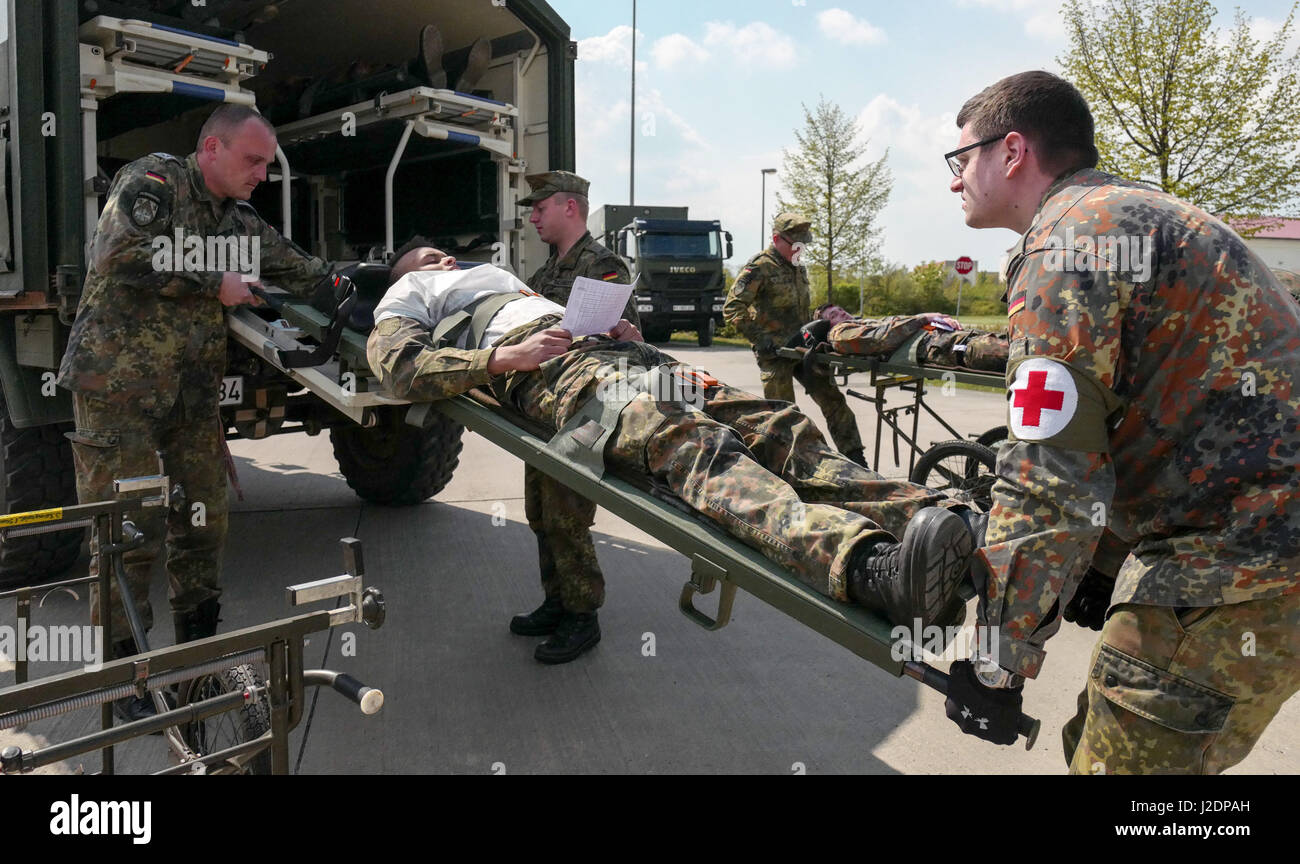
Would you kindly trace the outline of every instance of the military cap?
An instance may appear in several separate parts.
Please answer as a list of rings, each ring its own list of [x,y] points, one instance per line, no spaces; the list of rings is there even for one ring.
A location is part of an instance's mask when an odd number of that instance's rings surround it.
[[[557,193],[566,192],[587,196],[590,183],[572,172],[560,170],[537,174],[527,175],[525,179],[531,187],[530,195],[517,201],[520,206],[531,206]]]
[[[791,242],[802,242],[806,243],[811,241],[810,221],[800,214],[792,212],[783,212],[775,217],[773,224],[773,231],[780,234]]]

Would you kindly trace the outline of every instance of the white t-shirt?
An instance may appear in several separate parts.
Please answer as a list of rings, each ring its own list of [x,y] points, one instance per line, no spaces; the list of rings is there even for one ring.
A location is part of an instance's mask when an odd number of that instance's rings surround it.
[[[508,332],[548,314],[564,315],[564,307],[540,296],[507,271],[487,264],[464,270],[444,271],[414,271],[405,275],[391,286],[375,308],[374,319],[376,324],[387,318],[398,316],[411,318],[432,329],[444,318],[463,309],[479,298],[487,295],[519,292],[525,295],[522,299],[508,303],[495,314],[477,348],[488,348]],[[456,347],[468,348],[469,331],[467,327],[458,339]]]

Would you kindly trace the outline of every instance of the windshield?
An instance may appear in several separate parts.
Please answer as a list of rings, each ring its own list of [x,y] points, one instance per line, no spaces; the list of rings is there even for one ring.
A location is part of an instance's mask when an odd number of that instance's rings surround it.
[[[718,234],[715,230],[705,233],[689,235],[683,234],[658,234],[644,233],[639,238],[639,254],[644,257],[657,258],[690,258],[695,259],[708,258],[717,259],[722,258]]]

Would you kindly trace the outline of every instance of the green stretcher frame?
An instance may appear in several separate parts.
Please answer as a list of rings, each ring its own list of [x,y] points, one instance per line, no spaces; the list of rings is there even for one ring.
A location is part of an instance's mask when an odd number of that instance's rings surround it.
[[[887,424],[893,431],[894,465],[900,467],[899,438],[909,445],[908,477],[912,476],[921,447],[917,441],[921,411],[926,412],[956,439],[963,439],[963,434],[954,427],[926,401],[925,381],[929,380],[962,383],[1005,390],[1005,377],[1003,373],[979,371],[955,367],[919,364],[915,359],[914,349],[918,339],[914,337],[887,358],[864,355],[850,355],[819,351],[814,354],[814,363],[819,367],[827,369],[846,394],[872,404],[876,412],[875,446],[871,464],[879,467],[883,427]],[[876,395],[872,396],[847,388],[849,375],[860,372],[870,373],[868,386],[874,389]],[[912,393],[914,398],[910,403],[887,408],[886,391],[892,388]],[[804,361],[808,349],[798,348],[779,348],[777,353],[779,357],[800,362]],[[910,435],[899,423],[899,414],[912,416]]]
[[[417,413],[435,409],[689,558],[692,573],[679,594],[679,611],[706,630],[719,630],[729,622],[737,589],[741,589],[895,677],[906,675],[942,693],[947,691],[947,675],[917,659],[900,659],[920,652],[920,646],[893,638],[894,627],[882,616],[853,605],[836,602],[813,590],[755,551],[695,514],[675,496],[646,489],[608,472],[599,478],[584,466],[559,456],[549,446],[545,430],[529,428],[529,422],[499,405],[487,393],[477,392],[414,406]],[[337,360],[315,370],[290,370],[286,373],[364,424],[368,413],[383,407],[413,404],[382,394],[368,368],[365,335],[346,329],[339,342]],[[319,341],[329,326],[329,318],[303,301],[286,297],[281,315],[303,334]],[[273,355],[259,340],[266,324],[248,309],[231,313],[238,325],[230,328],[233,336],[274,363]],[[1022,714],[1018,722],[1028,750],[1037,739],[1039,721]],[[712,617],[695,606],[694,597],[718,592],[717,610]],[[278,347],[311,347],[277,334]],[[351,374],[352,392],[342,392],[342,378]],[[407,423],[419,419],[408,411]],[[973,591],[962,591],[967,600]]]
[[[678,605],[683,614],[707,630],[718,630],[729,622],[736,589],[742,589],[894,676],[904,675],[905,661],[894,658],[896,640],[891,638],[892,626],[880,615],[826,598],[737,540],[685,510],[685,504],[671,503],[608,472],[600,479],[578,463],[560,457],[547,447],[547,438],[495,404],[484,394],[460,396],[429,404],[469,429],[686,556],[691,564],[691,576],[680,592]],[[329,374],[354,373],[355,402],[368,403],[377,398],[384,404],[407,404],[379,394],[365,356],[366,336],[346,329],[340,341],[337,371],[332,367]],[[313,339],[320,340],[329,324],[328,317],[301,300],[285,298],[282,317]],[[710,616],[695,606],[694,596],[718,592],[717,610]]]

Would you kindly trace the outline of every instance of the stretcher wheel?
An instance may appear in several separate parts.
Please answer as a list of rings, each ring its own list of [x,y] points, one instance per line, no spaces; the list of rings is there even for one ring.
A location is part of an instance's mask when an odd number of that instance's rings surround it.
[[[996,477],[995,471],[996,455],[987,447],[972,441],[953,440],[936,444],[924,453],[917,461],[910,478],[912,482],[972,504],[987,512],[991,507],[991,493]]]
[[[202,756],[259,738],[271,729],[269,701],[264,696],[247,703],[239,709],[219,713],[181,728],[187,745]],[[245,664],[194,679],[190,684],[185,696],[185,704],[220,696],[230,692],[263,686],[263,679],[253,666]],[[245,764],[243,774],[268,775],[272,773],[270,750],[266,749],[257,754]]]
[[[1008,439],[1008,429],[1005,425],[992,428],[981,435],[974,441],[979,444],[988,447],[996,452],[1000,444]]]

